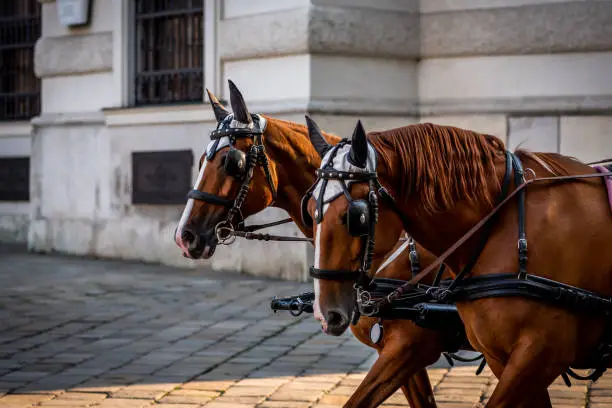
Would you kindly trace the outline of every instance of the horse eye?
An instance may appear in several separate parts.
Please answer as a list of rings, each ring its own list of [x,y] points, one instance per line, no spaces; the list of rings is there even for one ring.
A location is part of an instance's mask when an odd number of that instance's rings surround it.
[[[340,215],[340,220],[342,225],[346,225],[347,223],[347,218],[348,214],[349,213],[345,212]]]

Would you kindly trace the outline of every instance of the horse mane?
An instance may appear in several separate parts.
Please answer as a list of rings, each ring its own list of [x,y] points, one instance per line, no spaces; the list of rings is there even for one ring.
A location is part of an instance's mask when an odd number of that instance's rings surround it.
[[[430,214],[449,209],[459,201],[464,200],[470,202],[483,201],[491,206],[496,198],[494,194],[500,190],[500,181],[495,177],[491,177],[495,172],[495,160],[505,156],[505,143],[497,137],[449,126],[443,126],[430,123],[424,123],[378,132],[369,132],[369,141],[377,151],[390,174],[396,174],[399,178],[395,184],[398,193],[406,202],[414,192],[418,194],[417,199],[423,206],[426,212]],[[496,188],[490,189],[491,183],[495,183]]]

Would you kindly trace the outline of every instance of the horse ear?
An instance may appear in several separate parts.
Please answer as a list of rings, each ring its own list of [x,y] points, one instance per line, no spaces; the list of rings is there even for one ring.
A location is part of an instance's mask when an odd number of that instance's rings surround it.
[[[357,124],[352,137],[350,153],[348,159],[350,163],[360,168],[366,168],[368,150],[366,133],[364,128],[360,120],[358,120]]]
[[[207,95],[208,94],[213,111],[217,122],[223,121],[230,113],[219,101],[213,93],[206,88]]]
[[[242,95],[234,83],[230,80],[228,80],[229,87],[230,91],[230,99],[232,108],[234,115],[234,119],[242,123],[248,124],[252,122],[252,118],[246,106],[246,104]]]
[[[321,132],[317,124],[308,115],[304,115],[307,123],[309,138],[315,149],[322,159],[332,146],[326,141]]]

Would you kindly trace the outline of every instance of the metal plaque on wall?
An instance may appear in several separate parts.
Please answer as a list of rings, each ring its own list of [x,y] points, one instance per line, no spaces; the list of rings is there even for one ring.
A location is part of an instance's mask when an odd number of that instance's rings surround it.
[[[29,201],[29,197],[30,161],[29,157],[2,157],[0,160],[0,201]]]
[[[191,188],[192,178],[193,154],[192,150],[180,150],[176,151],[132,152],[132,204],[184,204],[186,200],[186,194]]]

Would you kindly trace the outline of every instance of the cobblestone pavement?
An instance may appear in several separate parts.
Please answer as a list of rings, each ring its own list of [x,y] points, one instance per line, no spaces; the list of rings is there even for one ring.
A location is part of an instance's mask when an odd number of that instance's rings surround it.
[[[202,271],[195,272],[158,266],[30,254],[4,251],[0,256],[0,407],[62,407],[139,408],[153,405],[159,408],[243,408],[251,407],[272,408],[341,407],[357,386],[375,357],[372,350],[360,344],[350,333],[338,338],[324,335],[311,317],[293,318],[286,314],[272,315],[268,302],[274,294],[288,295],[307,289],[307,285]],[[470,407],[490,394],[495,381],[488,369],[477,377],[473,366],[429,369],[439,407]],[[584,407],[588,400],[591,408],[612,406],[611,374],[593,385],[578,381],[569,389],[559,381],[550,387],[555,407]],[[387,407],[408,406],[399,392],[384,403]]]

